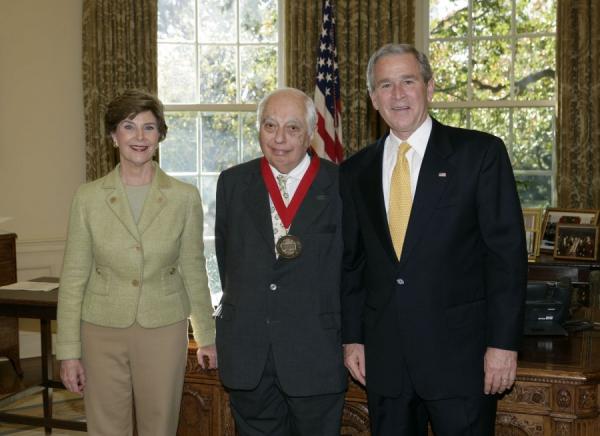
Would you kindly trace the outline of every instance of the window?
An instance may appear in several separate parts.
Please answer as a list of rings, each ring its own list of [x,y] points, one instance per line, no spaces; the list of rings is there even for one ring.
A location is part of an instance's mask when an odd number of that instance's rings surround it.
[[[554,195],[555,95],[556,0],[429,0],[427,49],[434,72],[436,87],[431,113],[442,122],[452,125],[486,131],[503,138],[511,158],[523,207],[542,207],[552,204]]]
[[[204,227],[205,249],[210,287],[215,301],[220,293],[220,284],[214,248],[214,226],[216,182],[220,171],[261,155],[256,132],[256,106],[262,97],[282,83],[282,56],[283,50],[280,27],[282,22],[281,0],[158,0],[158,82],[159,96],[165,105],[167,123],[169,127],[167,138],[160,146],[160,165],[169,174],[183,181],[197,185],[201,193],[204,210]]]

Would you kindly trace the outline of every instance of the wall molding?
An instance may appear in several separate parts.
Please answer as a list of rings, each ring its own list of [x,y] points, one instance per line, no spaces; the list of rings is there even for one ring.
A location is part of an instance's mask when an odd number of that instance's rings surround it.
[[[66,240],[57,238],[44,239],[21,241],[17,240],[16,248],[17,260],[17,272],[18,280],[28,280],[36,277],[45,276],[59,277],[62,269],[62,265]]]

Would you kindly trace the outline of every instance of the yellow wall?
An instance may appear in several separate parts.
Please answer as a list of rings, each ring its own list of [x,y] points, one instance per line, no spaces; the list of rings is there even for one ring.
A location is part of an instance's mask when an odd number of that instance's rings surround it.
[[[17,256],[18,280],[25,280],[39,276],[59,276],[61,268],[70,202],[75,189],[85,180],[84,129],[81,58],[82,0],[0,0],[0,217],[14,217],[9,222],[0,223],[0,230],[18,233]],[[20,324],[21,357],[39,356],[39,335],[36,321],[21,319]]]
[[[83,97],[82,92],[81,50],[82,0],[0,0],[0,217],[9,216],[14,219],[0,224],[0,229],[18,233],[18,246],[28,243],[55,241],[64,241],[71,198],[76,188],[85,178]]]

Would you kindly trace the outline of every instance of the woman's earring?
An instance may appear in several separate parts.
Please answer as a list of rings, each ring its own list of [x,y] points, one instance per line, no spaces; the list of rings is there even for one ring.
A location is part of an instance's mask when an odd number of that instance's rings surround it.
[[[113,145],[114,148],[119,148],[119,146],[116,140],[114,140]]]

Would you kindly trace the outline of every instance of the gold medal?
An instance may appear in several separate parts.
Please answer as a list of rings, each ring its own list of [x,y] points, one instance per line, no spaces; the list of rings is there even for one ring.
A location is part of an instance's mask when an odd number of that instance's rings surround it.
[[[286,259],[293,259],[297,257],[301,254],[302,248],[302,244],[298,237],[289,234],[282,237],[277,241],[276,245],[276,249],[279,256]]]

